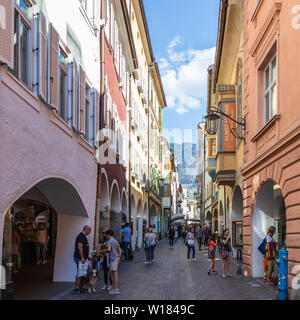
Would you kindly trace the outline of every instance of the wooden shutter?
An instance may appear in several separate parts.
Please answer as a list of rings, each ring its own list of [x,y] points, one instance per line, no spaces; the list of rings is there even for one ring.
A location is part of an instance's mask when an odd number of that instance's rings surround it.
[[[59,88],[58,84],[59,78],[59,35],[52,25],[51,24],[50,31],[50,46],[51,44],[50,51],[50,105],[57,110],[58,110],[59,93],[58,87]]]
[[[12,69],[14,69],[14,0],[0,0],[0,57],[0,61],[8,65]]]
[[[95,128],[95,145],[97,146],[98,137],[98,133],[100,129],[100,125],[99,127],[100,121],[100,96],[98,92],[96,90],[95,95]]]
[[[47,97],[46,90],[47,87],[46,82],[46,74],[47,68],[46,70],[47,60],[47,34],[46,21],[45,17],[41,11],[39,14],[39,81],[39,94],[41,98],[45,101],[46,101],[46,95]]]
[[[85,86],[86,77],[85,73],[80,66],[80,133],[84,135],[85,135],[85,96],[86,84]]]
[[[78,132],[79,128],[78,118],[79,100],[79,83],[78,68],[77,64],[74,59],[73,66],[73,89],[74,87],[73,94],[74,103],[73,106],[73,126]]]
[[[73,73],[74,68],[74,64],[73,62],[68,64],[68,72],[67,76],[68,80],[68,90],[67,94],[68,98],[67,100],[68,104],[68,117],[67,121],[69,126],[74,126],[74,100],[74,71]]]

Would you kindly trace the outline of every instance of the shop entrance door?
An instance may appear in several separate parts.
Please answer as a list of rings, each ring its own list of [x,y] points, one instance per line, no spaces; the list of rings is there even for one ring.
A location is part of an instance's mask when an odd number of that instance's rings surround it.
[[[4,295],[3,293],[1,299],[35,299],[34,294],[52,282],[54,267],[54,259],[56,243],[57,225],[57,216],[54,210],[50,208],[45,204],[30,200],[20,199],[12,206],[6,215],[5,220],[3,239],[3,245],[2,264],[5,268],[6,274],[6,289]],[[38,244],[38,240],[43,242],[43,238],[45,241],[45,245]]]

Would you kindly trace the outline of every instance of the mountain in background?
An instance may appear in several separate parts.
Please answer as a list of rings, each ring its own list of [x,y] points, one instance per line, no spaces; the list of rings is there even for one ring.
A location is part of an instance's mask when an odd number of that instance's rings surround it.
[[[193,199],[193,195],[197,188],[196,183],[197,170],[196,155],[196,144],[190,143],[176,144],[178,143],[170,143],[170,148],[173,150],[178,167],[179,175],[179,180],[183,188],[186,188],[188,191],[188,196]]]

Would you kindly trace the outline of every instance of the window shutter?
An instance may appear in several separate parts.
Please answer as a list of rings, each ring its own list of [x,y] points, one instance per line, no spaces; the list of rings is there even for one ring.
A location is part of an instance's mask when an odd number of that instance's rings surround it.
[[[14,0],[0,0],[0,57],[0,61],[7,64],[12,70],[14,67]]]
[[[85,89],[86,89],[85,85],[86,77],[85,73],[80,66],[80,133],[83,135],[85,135]]]
[[[38,90],[39,95],[45,102],[46,100],[46,95],[47,97],[46,90],[46,79],[47,51],[47,34],[46,21],[45,17],[41,11],[39,14],[39,36],[38,34],[39,40],[39,60],[38,83],[39,83]]]
[[[77,132],[79,127],[78,118],[79,100],[79,82],[78,67],[76,62],[74,59],[73,64],[73,88],[74,86],[73,95],[73,102],[74,100],[73,109],[73,126]]]
[[[98,92],[96,90],[95,95],[95,146],[96,144],[98,132],[100,130],[99,126],[100,122],[100,96]]]
[[[59,74],[58,76],[59,70],[59,35],[52,25],[51,24],[50,31],[50,39],[51,43],[50,54],[50,105],[57,110],[58,110],[59,93],[58,86]]]
[[[74,62],[68,64],[68,117],[67,122],[70,127],[74,126],[74,110],[75,106],[74,103],[75,101],[74,96],[75,98],[74,91],[75,86],[74,81]]]

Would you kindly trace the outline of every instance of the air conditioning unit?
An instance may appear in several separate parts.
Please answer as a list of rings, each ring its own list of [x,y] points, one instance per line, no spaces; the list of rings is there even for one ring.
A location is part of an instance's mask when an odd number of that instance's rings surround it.
[[[131,177],[136,178],[136,174],[133,170],[131,173]]]
[[[148,112],[149,112],[149,105],[145,105],[145,111]]]
[[[123,82],[119,82],[119,86],[120,88],[124,86]]]

